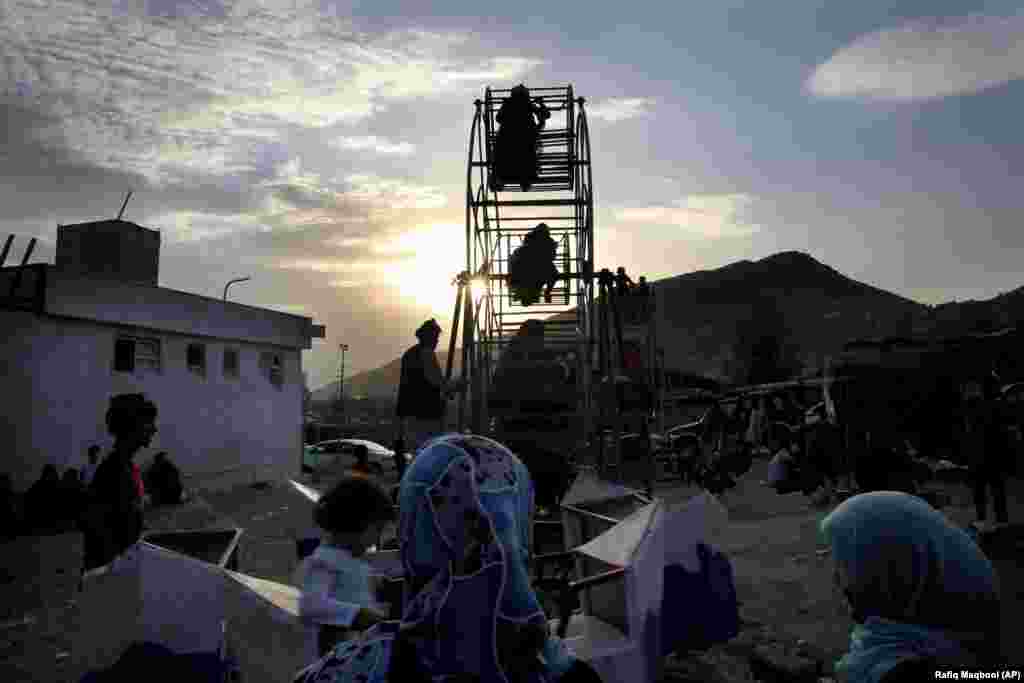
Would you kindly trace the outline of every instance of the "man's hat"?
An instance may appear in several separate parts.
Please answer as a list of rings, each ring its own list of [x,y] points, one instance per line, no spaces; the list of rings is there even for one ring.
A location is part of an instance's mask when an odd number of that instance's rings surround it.
[[[441,328],[434,318],[433,318],[423,323],[417,330],[415,335],[419,338],[423,338],[435,334],[439,335],[441,332]]]

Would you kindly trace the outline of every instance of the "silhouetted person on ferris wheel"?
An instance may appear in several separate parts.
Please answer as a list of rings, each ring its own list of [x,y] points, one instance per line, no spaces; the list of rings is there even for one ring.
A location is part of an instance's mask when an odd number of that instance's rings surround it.
[[[523,238],[523,243],[511,255],[509,265],[509,285],[513,295],[525,307],[538,302],[543,289],[546,304],[551,302],[551,291],[559,276],[559,272],[554,264],[558,243],[551,237],[548,225],[541,223]]]
[[[541,100],[533,101],[526,86],[520,84],[512,89],[510,96],[503,102],[496,117],[499,129],[495,146],[490,184],[493,191],[502,191],[506,183],[519,183],[523,191],[527,191],[537,179],[538,171],[537,151],[540,133],[551,113]]]
[[[626,272],[625,267],[618,267],[615,277],[616,293],[618,297],[623,298],[632,292],[634,286],[633,282]]]

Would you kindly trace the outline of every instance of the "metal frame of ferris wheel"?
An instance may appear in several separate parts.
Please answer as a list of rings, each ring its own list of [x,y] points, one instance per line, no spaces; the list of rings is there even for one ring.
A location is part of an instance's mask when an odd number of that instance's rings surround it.
[[[463,351],[464,374],[471,379],[472,405],[468,423],[474,431],[485,432],[490,424],[487,399],[496,359],[526,320],[544,318],[545,347],[574,351],[578,360],[578,414],[584,417],[584,429],[589,432],[593,399],[590,392],[592,345],[595,335],[593,190],[589,134],[583,98],[575,98],[571,86],[530,89],[532,100],[542,100],[552,115],[539,137],[537,182],[527,191],[512,185],[497,193],[489,185],[497,133],[496,114],[511,90],[487,88],[484,99],[477,102],[470,135],[466,199],[466,273],[486,283],[483,294],[466,307]],[[552,303],[524,306],[514,301],[507,282],[509,259],[525,235],[543,221],[558,244],[556,263],[562,277],[552,292]],[[459,415],[466,415],[464,402]]]

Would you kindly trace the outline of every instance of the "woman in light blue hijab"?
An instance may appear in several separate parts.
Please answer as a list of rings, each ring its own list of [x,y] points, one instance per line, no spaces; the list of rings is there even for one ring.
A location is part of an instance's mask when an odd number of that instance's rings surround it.
[[[296,680],[306,683],[399,683],[475,681],[481,683],[600,683],[592,669],[574,658],[560,640],[549,636],[547,619],[532,588],[529,573],[534,502],[533,485],[525,465],[505,447],[483,436],[446,434],[427,442],[403,475],[399,493],[401,555],[405,569],[407,597],[402,622],[386,622],[373,627],[361,639],[339,644],[329,655],[303,670]]]
[[[881,491],[854,496],[839,506],[821,522],[821,532],[831,547],[837,585],[849,601],[855,623],[849,652],[837,663],[837,675],[848,683],[879,683],[897,665],[915,660],[930,660],[940,665],[993,664],[999,660],[1000,608],[997,580],[991,564],[967,533],[951,524],[946,517],[919,498],[898,492]]]

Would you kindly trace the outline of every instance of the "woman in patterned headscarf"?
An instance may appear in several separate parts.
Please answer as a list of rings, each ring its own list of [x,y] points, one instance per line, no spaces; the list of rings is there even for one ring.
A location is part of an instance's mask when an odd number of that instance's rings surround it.
[[[547,619],[530,584],[529,566],[531,551],[534,491],[526,466],[505,447],[487,438],[472,435],[447,434],[428,442],[403,476],[399,496],[401,549],[408,597],[402,621],[378,624],[360,640],[343,643],[298,675],[302,683],[379,683],[405,681],[477,681],[484,683],[579,683],[599,680],[590,667],[572,657],[562,642],[549,636]]]
[[[856,624],[851,635],[850,650],[835,667],[841,681],[848,683],[885,683],[907,679],[910,665],[929,671],[990,666],[1000,659],[1000,608],[997,582],[992,566],[965,531],[951,525],[942,514],[917,497],[891,490],[858,495],[844,502],[823,520],[820,530],[831,547],[837,588],[846,596]]]

